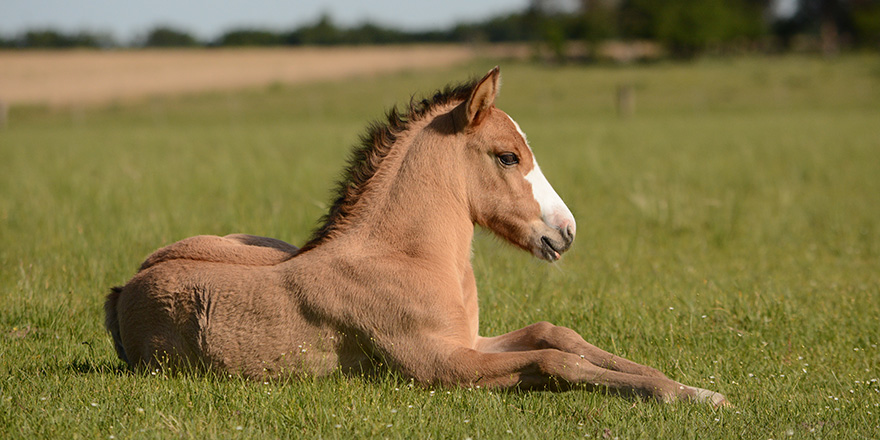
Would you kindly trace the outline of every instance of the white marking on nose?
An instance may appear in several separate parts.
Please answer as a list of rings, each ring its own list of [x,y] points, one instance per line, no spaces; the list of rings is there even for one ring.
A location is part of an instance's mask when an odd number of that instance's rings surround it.
[[[576,222],[571,212],[560,197],[553,188],[541,171],[536,159],[532,150],[533,162],[533,168],[526,174],[525,179],[531,184],[534,198],[538,203],[540,207],[543,221],[550,226],[561,229],[570,227],[573,235],[576,230]],[[525,134],[517,123],[508,114],[508,117],[514,125],[529,149],[531,150]]]

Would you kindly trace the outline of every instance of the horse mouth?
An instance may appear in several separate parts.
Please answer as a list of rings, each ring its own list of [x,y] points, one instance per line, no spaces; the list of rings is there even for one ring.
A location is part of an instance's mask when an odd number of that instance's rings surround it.
[[[541,234],[538,247],[533,251],[536,256],[552,263],[559,260],[562,254],[570,248],[574,240],[574,232],[573,227],[569,226],[564,228],[558,228],[554,231],[559,235],[556,237],[552,234],[547,235]]]
[[[544,259],[550,262],[554,262],[559,260],[561,258],[561,254],[565,251],[565,246],[554,246],[553,242],[550,238],[546,236],[541,236],[541,243],[540,256]]]

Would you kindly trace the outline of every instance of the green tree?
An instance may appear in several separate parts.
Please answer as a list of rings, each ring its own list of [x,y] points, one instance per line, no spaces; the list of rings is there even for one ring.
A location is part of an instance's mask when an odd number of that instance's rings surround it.
[[[225,33],[214,43],[219,46],[274,46],[283,44],[284,40],[282,36],[270,31],[255,29],[235,29]]]
[[[339,28],[335,25],[328,14],[323,14],[317,22],[312,25],[306,25],[292,32],[286,37],[286,41],[291,44],[328,45],[340,44],[344,42],[342,37],[342,33]]]
[[[187,32],[164,26],[160,26],[149,32],[142,45],[146,47],[189,47],[198,46],[199,42]]]
[[[622,3],[620,11],[621,30],[626,36],[655,39],[667,46],[674,55],[682,57],[693,56],[709,48],[729,44],[738,40],[756,39],[765,33],[764,16],[767,2],[751,0],[629,0]]]
[[[852,3],[852,20],[856,42],[861,45],[880,49],[880,1],[874,0],[854,0]]]

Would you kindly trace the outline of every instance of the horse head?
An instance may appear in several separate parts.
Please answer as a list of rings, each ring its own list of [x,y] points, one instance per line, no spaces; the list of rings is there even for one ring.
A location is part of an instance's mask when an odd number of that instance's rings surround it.
[[[496,67],[477,83],[468,98],[453,110],[453,117],[459,133],[465,137],[467,196],[471,217],[474,222],[493,231],[504,239],[542,259],[552,262],[558,260],[563,252],[569,249],[575,237],[576,225],[573,215],[543,174],[523,132],[513,119],[494,105],[499,89],[501,71]]]

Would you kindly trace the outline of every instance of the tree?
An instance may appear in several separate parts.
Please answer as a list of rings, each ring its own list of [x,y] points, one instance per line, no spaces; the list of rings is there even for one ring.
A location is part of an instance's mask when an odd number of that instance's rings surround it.
[[[767,2],[751,0],[629,0],[621,3],[621,28],[624,34],[640,38],[655,39],[667,46],[674,55],[682,57],[689,57],[709,48],[731,43],[739,39],[755,39],[765,33],[764,16]]]
[[[856,43],[865,46],[880,49],[880,1],[874,0],[852,0],[852,22]]]
[[[285,39],[289,42],[296,42],[296,44],[329,45],[339,44],[343,43],[341,32],[336,26],[328,14],[323,14],[315,24],[304,26],[290,33]]]
[[[283,44],[284,40],[282,36],[270,31],[254,29],[236,29],[225,33],[214,43],[219,46],[274,46]]]
[[[143,46],[148,47],[192,47],[200,44],[196,39],[187,32],[164,26],[160,26],[150,31],[144,40]]]

